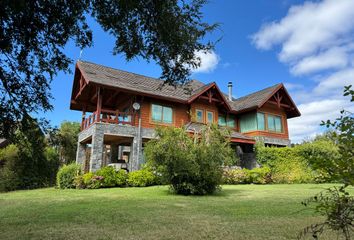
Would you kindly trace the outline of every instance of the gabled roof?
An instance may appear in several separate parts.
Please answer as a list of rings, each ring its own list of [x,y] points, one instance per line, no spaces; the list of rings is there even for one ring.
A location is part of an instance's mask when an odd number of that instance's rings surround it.
[[[83,61],[78,61],[77,66],[80,70],[84,77],[86,81],[92,82],[101,85],[123,89],[152,95],[159,96],[182,101],[186,101],[197,91],[202,90],[205,86],[205,84],[197,80],[193,80],[185,86],[177,86],[163,85],[164,81],[163,80],[149,77],[108,67],[89,62]],[[188,89],[192,89],[191,93]]]
[[[275,85],[250,94],[231,101],[228,99],[227,94],[221,92],[215,82],[207,84],[205,84],[197,80],[193,80],[184,86],[179,85],[175,86],[165,85],[163,80],[149,77],[104,66],[81,60],[77,62],[77,68],[87,82],[91,82],[98,85],[110,87],[128,91],[133,91],[145,95],[163,98],[174,101],[189,103],[205,92],[209,89],[214,86],[220,94],[223,101],[227,107],[232,112],[237,113],[259,108],[263,106],[277,91],[282,90],[291,105],[291,111],[289,111],[289,117],[293,117],[300,116],[300,113],[284,86],[284,85],[280,83]]]

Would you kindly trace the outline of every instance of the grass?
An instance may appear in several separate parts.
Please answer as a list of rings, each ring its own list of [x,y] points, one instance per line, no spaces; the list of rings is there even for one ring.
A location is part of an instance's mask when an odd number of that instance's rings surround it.
[[[297,234],[306,226],[322,219],[300,204],[303,200],[332,185],[298,184],[300,185],[249,185],[223,186],[223,190],[216,195],[200,197],[192,196],[187,197],[170,194],[167,186],[159,186],[143,188],[120,188],[89,190],[60,190],[52,188],[11,192],[0,194],[0,239],[224,239],[296,239]],[[333,239],[333,235],[324,237],[323,239]]]

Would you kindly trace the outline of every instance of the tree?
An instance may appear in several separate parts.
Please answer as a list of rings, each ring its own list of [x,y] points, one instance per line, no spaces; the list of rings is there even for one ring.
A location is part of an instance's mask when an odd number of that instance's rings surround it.
[[[211,42],[203,43],[202,41],[206,34],[215,29],[217,25],[210,25],[202,21],[201,9],[207,0],[195,0],[188,2],[181,0],[148,0],[144,1],[134,0],[79,0],[73,1],[15,0],[2,0],[0,6],[0,136],[5,137],[13,136],[14,131],[18,122],[26,113],[52,110],[50,88],[50,83],[59,71],[70,72],[69,66],[73,62],[64,54],[63,49],[69,40],[73,40],[79,48],[92,47],[92,32],[87,23],[86,18],[91,15],[105,30],[116,38],[113,54],[124,54],[127,60],[139,57],[148,60],[154,60],[161,66],[162,70],[161,78],[170,84],[184,83],[189,80],[190,68],[200,66],[200,59],[194,56],[197,51],[209,51],[213,46]]]
[[[313,203],[317,204],[315,210],[326,218],[324,222],[315,224],[305,228],[301,236],[311,233],[315,239],[327,229],[335,230],[347,240],[351,239],[351,236],[354,232],[354,197],[350,195],[346,189],[347,186],[354,186],[354,114],[343,109],[341,112],[341,116],[334,121],[327,120],[326,122],[322,122],[323,125],[333,129],[332,133],[332,137],[338,145],[340,156],[333,161],[318,161],[317,167],[320,168],[329,173],[329,179],[343,184],[343,186],[331,188],[303,202],[305,206]],[[351,102],[354,102],[354,92],[349,84],[349,86],[344,87],[344,96],[351,96]]]
[[[152,167],[161,172],[166,181],[177,194],[191,195],[201,195],[213,193],[219,186],[222,180],[222,166],[232,162],[234,155],[233,151],[230,146],[227,137],[227,133],[217,128],[217,126],[211,125],[203,129],[193,137],[188,134],[183,128],[157,128],[157,138],[152,140],[147,143],[144,149],[145,155],[148,162]]]
[[[59,152],[60,160],[62,164],[69,164],[75,161],[76,157],[76,153],[77,145],[78,135],[80,131],[80,124],[77,122],[70,122],[64,121],[61,125],[59,130],[57,134],[58,144],[59,142],[58,148]]]

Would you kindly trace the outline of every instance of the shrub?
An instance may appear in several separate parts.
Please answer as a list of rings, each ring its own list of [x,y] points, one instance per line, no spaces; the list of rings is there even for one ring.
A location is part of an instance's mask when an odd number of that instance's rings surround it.
[[[262,147],[257,146],[256,154],[257,160],[262,166],[269,167],[271,171],[272,181],[275,183],[305,183],[314,182],[315,174],[308,163],[299,153],[296,147],[294,148],[286,147],[282,148],[268,147]]]
[[[111,166],[107,166],[98,170],[96,173],[97,176],[102,176],[103,178],[102,183],[102,187],[114,187],[116,184],[116,173],[115,169]]]
[[[123,187],[127,185],[128,174],[124,169],[123,171],[122,169],[117,172],[116,173],[115,178],[115,182],[116,186],[121,187]]]
[[[0,150],[0,192],[5,191],[9,191],[17,189],[19,185],[21,180],[18,174],[15,170],[16,170],[16,166],[19,161],[19,153],[18,148],[14,145],[10,145],[5,148]]]
[[[271,171],[269,167],[259,167],[261,168],[256,168],[247,171],[248,173],[248,177],[247,181],[250,183],[259,184],[264,184],[271,183],[272,181],[271,175]]]
[[[56,181],[57,179],[57,187],[62,188],[60,189],[73,188],[75,187],[75,177],[76,177],[81,174],[81,169],[80,165],[75,164],[73,163],[74,164],[65,165],[58,170]]]
[[[131,172],[128,175],[128,177],[127,182],[129,186],[136,187],[141,187],[150,186],[154,184],[155,180],[155,176],[152,171],[148,170],[150,169],[145,168],[137,171]]]
[[[246,170],[248,169],[225,169],[223,173],[223,183],[226,184],[243,184],[248,182],[248,173]]]
[[[222,165],[226,165],[234,160],[235,155],[232,150],[226,137],[229,132],[220,130],[214,125],[210,125],[198,133],[201,133],[193,138],[182,128],[159,128],[156,130],[157,134],[157,138],[147,143],[145,149],[145,155],[148,162],[162,173],[164,180],[171,185],[171,188],[178,194],[182,194],[186,195],[193,194],[200,195],[212,193],[219,188],[222,178]]]
[[[251,183],[258,184],[264,184],[271,183],[272,179],[271,178],[271,170],[267,167],[263,167],[259,168],[255,168],[251,170],[245,169],[228,169],[224,170],[223,177],[223,182],[226,184],[247,184]]]

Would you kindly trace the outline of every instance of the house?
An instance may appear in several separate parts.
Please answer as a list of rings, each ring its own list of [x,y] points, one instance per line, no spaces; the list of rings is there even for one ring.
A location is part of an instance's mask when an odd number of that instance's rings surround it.
[[[262,140],[265,144],[277,146],[290,146],[287,119],[300,116],[300,113],[283,84],[278,84],[237,99],[232,97],[232,82],[228,84],[229,94],[224,94],[219,88],[215,82],[207,84],[193,80],[185,86],[175,86],[164,85],[162,80],[148,77],[84,61],[78,61],[76,65],[70,105],[70,109],[82,111],[81,131],[78,138],[77,163],[83,165],[85,171],[95,171],[105,165],[125,162],[129,171],[137,170],[144,161],[143,156],[144,144],[154,137],[156,125],[181,127],[185,126],[187,131],[194,132],[199,130],[204,125],[210,123],[217,123],[221,126],[230,128],[232,145],[237,153],[241,157],[242,163],[245,167],[252,168],[254,164],[253,146],[257,140]]]

